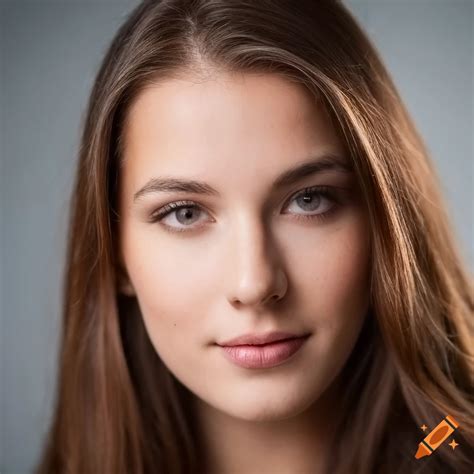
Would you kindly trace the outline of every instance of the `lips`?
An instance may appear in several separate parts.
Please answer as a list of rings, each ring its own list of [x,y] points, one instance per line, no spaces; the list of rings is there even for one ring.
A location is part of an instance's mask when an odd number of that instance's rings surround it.
[[[298,338],[303,337],[309,335],[308,333],[304,334],[298,334],[280,331],[274,331],[269,333],[259,334],[246,334],[217,344],[220,346],[232,347],[232,346],[255,345],[263,345],[285,340]]]
[[[284,363],[299,351],[309,337],[309,335],[301,337],[295,337],[261,345],[229,345],[221,347],[223,353],[228,360],[237,366],[248,369],[264,369],[274,367]]]

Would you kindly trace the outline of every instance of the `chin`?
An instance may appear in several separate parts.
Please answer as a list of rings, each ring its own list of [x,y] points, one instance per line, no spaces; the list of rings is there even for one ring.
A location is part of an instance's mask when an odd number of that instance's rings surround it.
[[[257,396],[250,396],[245,400],[241,399],[231,404],[230,400],[216,408],[223,411],[229,415],[242,420],[258,422],[277,421],[284,420],[296,416],[304,411],[311,405],[312,401],[307,401],[303,396],[290,399],[284,394],[271,400],[267,397],[263,397],[259,401]]]

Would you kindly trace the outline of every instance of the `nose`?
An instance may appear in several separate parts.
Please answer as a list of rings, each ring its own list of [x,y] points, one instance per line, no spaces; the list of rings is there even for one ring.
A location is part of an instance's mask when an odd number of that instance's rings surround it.
[[[250,306],[256,309],[279,300],[287,293],[287,278],[281,264],[281,259],[275,247],[267,236],[264,228],[260,225],[247,225],[240,227],[239,232],[234,233],[234,240],[236,251],[234,255],[235,269],[232,273],[233,277],[230,281],[231,286],[229,291],[228,300],[232,305],[243,306]]]

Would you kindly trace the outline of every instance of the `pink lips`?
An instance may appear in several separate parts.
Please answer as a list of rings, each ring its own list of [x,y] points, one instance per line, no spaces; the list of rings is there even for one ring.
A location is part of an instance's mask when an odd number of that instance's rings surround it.
[[[261,345],[243,345],[221,346],[226,357],[232,362],[240,367],[249,368],[270,368],[281,364],[289,358],[299,350],[310,335],[305,336],[282,340]]]

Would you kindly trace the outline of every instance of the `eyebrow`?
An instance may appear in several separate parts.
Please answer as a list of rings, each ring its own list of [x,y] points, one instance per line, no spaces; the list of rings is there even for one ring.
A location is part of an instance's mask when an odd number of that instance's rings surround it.
[[[286,187],[308,176],[326,171],[337,171],[349,174],[353,172],[353,166],[343,157],[332,153],[310,159],[287,170],[277,177],[272,186],[272,191]],[[213,196],[220,196],[220,194],[215,188],[204,182],[173,177],[157,177],[149,180],[139,191],[134,194],[134,201],[139,199],[148,194],[178,192],[184,192],[194,194]]]

